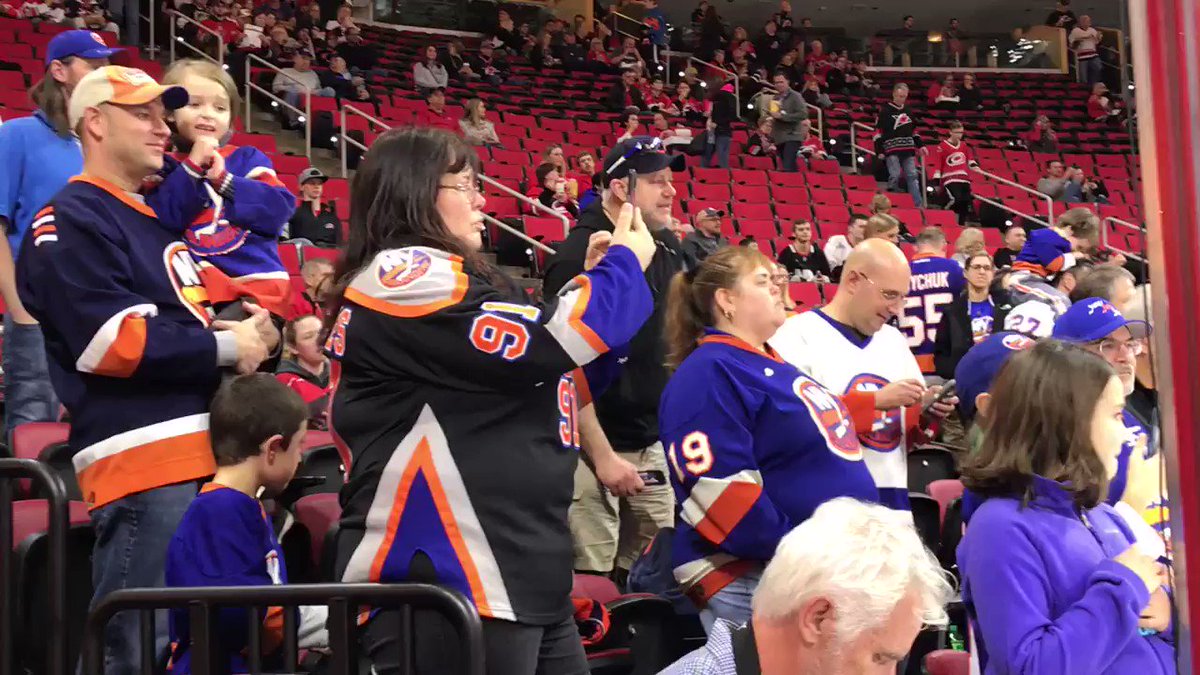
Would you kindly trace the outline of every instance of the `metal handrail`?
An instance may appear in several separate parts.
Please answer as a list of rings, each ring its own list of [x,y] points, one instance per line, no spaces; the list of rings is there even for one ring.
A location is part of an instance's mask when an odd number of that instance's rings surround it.
[[[570,226],[570,222],[568,218],[561,213],[542,204],[538,201],[521,194],[496,180],[488,176],[481,174],[477,177],[484,182],[497,188],[506,194],[515,197],[529,205],[535,210],[541,211],[547,213],[550,217],[555,218],[561,221],[563,225],[563,232],[564,238],[569,234]],[[537,241],[526,237],[522,237],[531,242]]]
[[[37,627],[48,632],[47,650],[50,675],[67,674],[66,614],[66,534],[69,521],[69,506],[67,493],[61,478],[52,472],[47,464],[29,459],[1,458],[0,463],[0,589],[6,596],[0,604],[0,675],[12,672],[12,660],[17,652],[16,645],[11,644],[14,624],[14,598],[8,597],[12,569],[13,505],[12,478],[33,477],[45,486],[47,495],[49,587],[48,591],[49,625]]]
[[[1047,210],[1046,223],[1052,223],[1054,219],[1053,199],[1048,195],[1042,192],[991,173],[979,168],[974,168],[973,171],[1002,184],[1019,189],[1032,195],[1038,199],[1044,199],[1047,204]]]
[[[825,139],[823,129],[823,110],[821,107],[805,102],[806,107],[816,111],[816,129],[819,140],[824,144]]]
[[[140,11],[138,17],[148,23],[149,33],[149,37],[146,50],[151,60],[155,59],[160,48],[156,44],[157,37],[155,31],[156,21],[155,17],[157,13],[153,4],[150,2],[147,14],[141,14]]]
[[[175,46],[177,42],[187,47],[198,54],[203,58],[224,67],[225,43],[220,33],[185,15],[173,10],[168,10],[167,14],[173,18],[170,22],[170,44],[169,53],[171,63],[176,60]],[[192,24],[200,30],[210,34],[216,38],[218,47],[218,57],[214,59],[202,50],[184,41],[182,37],[176,35],[177,25],[176,19],[181,19],[186,23]]]
[[[246,89],[245,102],[246,109],[244,120],[246,132],[252,133],[252,125],[251,92],[256,91],[270,98],[275,106],[282,106],[293,111],[299,115],[298,121],[304,126],[305,146],[305,156],[311,158],[312,141],[311,137],[312,133],[311,113],[312,105],[312,92],[300,81],[284,72],[283,70],[254,54],[248,54],[245,64],[245,85]],[[274,93],[254,83],[251,76],[251,69],[254,61],[258,62],[269,69],[298,84],[305,88],[305,109],[301,110]]]
[[[1116,217],[1110,216],[1103,217],[1103,222],[1106,226],[1101,228],[1101,246],[1107,249],[1115,250],[1128,258],[1133,258],[1142,262],[1147,262],[1145,257],[1127,250],[1121,247],[1115,247],[1108,243],[1108,230],[1107,223],[1110,221],[1117,224],[1136,231],[1141,235],[1143,244],[1145,243],[1146,232],[1145,228]]]
[[[339,139],[341,158],[342,177],[349,177],[347,153],[347,146],[352,145],[364,152],[368,150],[367,146],[349,136],[346,124],[346,112],[352,112],[366,119],[384,130],[393,128],[383,121],[360,110],[348,104],[343,104],[340,114]],[[556,254],[556,250],[529,236],[520,230],[489,215],[484,214],[484,219],[531,245],[549,254]],[[564,221],[564,237],[570,226],[565,216],[546,207],[540,203],[514,191],[510,191],[507,187],[481,174],[480,179],[495,185],[534,207],[544,209]]]
[[[609,15],[612,19],[612,31],[618,34],[640,40],[641,36],[628,33],[617,28],[616,21],[618,17],[630,22],[634,23],[640,26],[645,25],[642,21],[621,13],[614,10],[615,11],[610,11]]]
[[[740,83],[736,73],[732,71],[728,70],[710,62],[704,61],[694,56],[690,56],[688,60],[689,64],[693,62],[701,64],[717,70],[730,76],[734,85],[735,103],[735,109],[739,111],[739,118],[741,114],[740,97]],[[700,82],[704,82],[703,77]]]

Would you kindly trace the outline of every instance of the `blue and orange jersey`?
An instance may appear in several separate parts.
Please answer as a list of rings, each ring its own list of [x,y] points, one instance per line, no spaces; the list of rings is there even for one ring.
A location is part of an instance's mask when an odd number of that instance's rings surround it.
[[[51,382],[71,417],[70,445],[79,450],[73,460],[84,498],[93,508],[142,491],[212,475],[215,466],[208,440],[208,404],[219,382],[219,339],[208,327],[214,315],[198,268],[185,245],[159,223],[155,212],[135,196],[98,177],[76,176],[39,214],[29,232],[17,267],[18,289],[23,304],[43,326]]]
[[[696,350],[686,358],[666,385],[659,412],[662,440],[678,505],[673,550],[674,575],[691,597],[706,599],[737,577],[770,561],[782,536],[809,517],[821,503],[843,495],[876,502],[880,496],[867,465],[850,413],[840,397],[777,356],[770,348],[757,349],[728,334],[709,329]]]
[[[339,538],[339,577],[346,582],[430,582],[461,591],[484,617],[544,625],[567,619],[573,555],[567,521],[579,451],[578,411],[604,382],[615,379],[621,356],[613,348],[628,344],[651,313],[653,302],[641,268],[631,250],[615,245],[597,267],[575,278],[545,304],[531,304],[520,288],[482,277],[455,255],[422,246],[381,251],[349,284],[325,347],[335,364],[331,428],[351,458]]]
[[[905,304],[904,312],[900,319],[900,326],[917,361],[922,373],[929,374],[935,372],[933,356],[937,333],[944,312],[965,288],[965,277],[962,268],[956,261],[927,253],[916,253],[910,263],[910,288]]]
[[[166,158],[157,184],[146,189],[146,200],[167,227],[181,236],[200,266],[211,301],[217,305],[248,297],[278,316],[287,316],[291,299],[289,276],[278,254],[277,241],[295,208],[296,198],[279,180],[268,157],[256,148],[225,145],[219,150],[225,161],[225,171],[219,176],[208,176],[186,159]]]

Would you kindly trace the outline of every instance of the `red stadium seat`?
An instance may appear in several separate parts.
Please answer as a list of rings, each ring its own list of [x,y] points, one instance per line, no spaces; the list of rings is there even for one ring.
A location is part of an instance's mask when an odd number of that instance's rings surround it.
[[[819,188],[836,190],[840,192],[842,188],[842,183],[841,176],[836,174],[828,174],[810,173],[807,177],[807,181],[810,188]]]
[[[277,175],[295,175],[297,176],[311,165],[310,161],[306,156],[288,155],[275,155],[271,157],[274,168]]]
[[[761,170],[749,169],[730,169],[732,181],[735,185],[742,185],[765,186],[768,184],[767,179],[767,173]]]
[[[968,675],[970,671],[970,655],[966,652],[951,650],[937,650],[926,655],[924,665],[926,672],[930,675]]]
[[[776,202],[775,206],[776,214],[782,222],[793,222],[802,220],[809,221],[813,219],[812,206],[805,204],[787,204]]]
[[[822,304],[822,300],[819,287],[817,283],[797,282],[789,283],[788,289],[791,299],[799,305],[805,307],[815,307]]]
[[[302,258],[306,263],[310,260],[325,259],[335,264],[341,252],[337,249],[326,248],[311,246],[304,246],[301,252]]]
[[[958,225],[957,214],[951,211],[930,209],[924,209],[923,214],[924,220],[927,225],[933,225],[948,228],[956,227]]]
[[[770,205],[765,203],[756,203],[734,202],[732,212],[735,217],[739,219],[764,220],[773,219],[775,215]]]
[[[925,491],[938,502],[940,510],[940,522],[944,521],[947,509],[953,501],[962,497],[964,493],[964,485],[959,479],[940,479],[929,482]]]
[[[526,234],[547,244],[551,244],[565,240],[564,230],[562,221],[554,218],[541,218],[526,216],[524,220]]]
[[[726,202],[730,201],[732,196],[731,189],[728,183],[722,184],[713,184],[695,183],[691,185],[692,198],[705,201],[719,201]]]
[[[326,537],[331,528],[340,519],[341,511],[337,493],[319,493],[303,496],[292,505],[292,510],[298,524],[305,528],[309,536],[313,564],[315,569],[320,569],[324,556],[324,548]]]
[[[8,70],[0,70],[0,89],[14,90],[24,92],[26,85],[24,76],[21,72]]]
[[[49,505],[48,501],[40,499],[20,500],[13,502],[13,527],[11,545],[14,550],[29,537],[47,531],[49,526]],[[85,503],[71,500],[68,504],[68,525],[90,525],[91,520]]]
[[[30,459],[37,460],[45,448],[56,444],[65,443],[68,439],[70,428],[70,424],[57,422],[28,422],[18,426],[11,432],[9,446],[14,457],[20,459]],[[22,479],[18,481],[17,495],[29,494],[31,479]]]
[[[734,184],[732,191],[734,201],[742,202],[765,203],[770,201],[771,196],[766,185],[746,185]]]
[[[849,210],[845,206],[833,205],[817,205],[813,207],[813,216],[818,223],[832,222],[844,224],[848,222],[850,214]]]
[[[278,152],[274,136],[266,134],[234,133],[230,139],[230,143],[235,146],[251,146],[257,148],[263,152],[269,154],[274,154]]]
[[[798,187],[803,187],[807,186],[806,174],[802,173],[785,172],[777,171],[770,171],[768,174],[768,180],[771,185],[775,186]]]
[[[768,240],[773,239],[779,236],[779,232],[773,219],[766,220],[739,220],[738,224],[741,236],[752,236],[759,240]]]
[[[815,188],[811,190],[812,203],[818,205],[845,205],[846,199],[841,190]]]
[[[349,200],[350,195],[349,190],[349,184],[346,179],[336,178],[331,178],[325,184],[323,195],[324,199],[329,200]]]
[[[728,185],[731,181],[730,169],[710,168],[698,168],[692,169],[693,179],[699,183]]]

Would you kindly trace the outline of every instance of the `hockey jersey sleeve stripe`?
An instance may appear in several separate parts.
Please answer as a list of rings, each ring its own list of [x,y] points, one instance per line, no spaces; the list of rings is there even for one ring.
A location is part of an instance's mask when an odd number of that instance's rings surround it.
[[[273,187],[286,187],[278,178],[276,173],[271,167],[259,166],[247,172],[246,178],[264,183]]]
[[[192,480],[197,476],[211,474],[216,470],[208,430],[208,414],[204,413],[158,423],[124,432],[88,447],[76,454],[73,461],[82,493],[90,508],[96,508],[128,494],[142,491],[147,484],[161,485]]]
[[[346,300],[386,315],[402,318],[419,318],[457,304],[465,297],[470,281],[463,271],[462,260],[456,257],[431,256],[420,249],[404,249],[389,257],[377,256],[375,263],[355,278],[345,293]]]
[[[701,477],[692,488],[688,498],[681,507],[680,517],[695,529],[702,537],[716,545],[721,545],[749,511],[762,493],[762,480],[760,472],[753,470],[744,470],[726,478]]]
[[[590,386],[585,372],[583,368],[579,367],[572,371],[570,374],[575,384],[576,390],[576,399],[578,408],[582,409],[593,402],[593,398]]]
[[[594,360],[598,355],[608,351],[608,347],[584,321],[583,316],[587,309],[591,296],[591,280],[585,275],[579,275],[565,287],[555,312],[546,325],[548,332],[554,337],[575,363],[583,364]]]
[[[94,335],[75,363],[78,371],[113,377],[129,377],[135,372],[145,352],[147,336],[146,317],[157,315],[158,309],[154,304],[137,304],[119,311],[107,320]]]

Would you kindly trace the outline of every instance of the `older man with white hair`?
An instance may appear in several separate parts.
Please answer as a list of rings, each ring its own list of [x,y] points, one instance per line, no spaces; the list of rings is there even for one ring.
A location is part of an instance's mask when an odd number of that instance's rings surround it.
[[[747,624],[740,626],[719,619],[704,646],[664,670],[659,675],[793,675],[894,674],[923,626],[947,624],[945,606],[953,591],[935,557],[922,545],[909,514],[847,498],[838,498],[821,505],[810,518],[784,537],[763,574],[752,601],[753,616]]]

